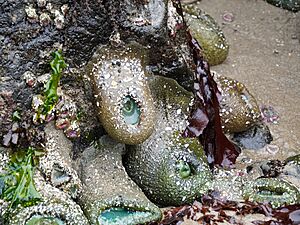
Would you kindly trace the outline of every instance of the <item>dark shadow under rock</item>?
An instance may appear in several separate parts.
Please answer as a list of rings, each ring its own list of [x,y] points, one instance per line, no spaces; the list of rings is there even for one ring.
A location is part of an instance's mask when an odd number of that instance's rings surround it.
[[[249,175],[250,173],[253,178],[253,176],[259,178],[259,177],[268,178],[273,178],[277,177],[281,174],[283,169],[283,165],[282,161],[278,160],[268,160],[266,161],[258,162],[251,165],[247,167],[247,172]]]
[[[298,188],[300,188],[300,155],[296,155],[286,159],[284,162],[285,164],[279,177],[293,184]]]
[[[232,140],[238,144],[241,148],[246,149],[250,149],[257,150],[263,148],[265,145],[270,144],[273,139],[269,129],[266,124],[262,123],[258,123],[258,124],[250,128],[246,131],[234,134]]]

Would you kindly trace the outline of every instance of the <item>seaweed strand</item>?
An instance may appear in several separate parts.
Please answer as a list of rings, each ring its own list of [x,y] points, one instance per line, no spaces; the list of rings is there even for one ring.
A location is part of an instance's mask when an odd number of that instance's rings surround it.
[[[180,1],[176,0],[172,0],[173,4],[176,9],[178,14],[182,17],[183,23],[183,29],[185,29],[187,38],[187,42],[191,52],[195,66],[194,81],[194,90],[195,100],[189,120],[189,124],[183,134],[184,137],[198,137],[204,148],[211,168],[215,165],[225,167],[231,167],[235,163],[236,159],[240,153],[240,148],[229,141],[223,132],[221,124],[221,119],[219,113],[219,99],[221,94],[217,87],[217,85],[211,74],[208,62],[203,58],[202,49],[197,40],[193,38],[184,19],[182,7]]]

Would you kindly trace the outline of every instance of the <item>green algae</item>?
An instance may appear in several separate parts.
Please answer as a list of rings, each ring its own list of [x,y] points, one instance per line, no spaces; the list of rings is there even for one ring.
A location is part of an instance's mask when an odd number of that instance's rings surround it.
[[[55,104],[58,100],[57,90],[59,82],[61,78],[62,70],[67,67],[67,65],[64,60],[61,51],[57,51],[52,53],[53,59],[50,63],[50,64],[52,71],[51,77],[49,81],[47,82],[46,87],[44,93],[46,100],[45,100],[42,112],[44,114],[46,114],[51,111]]]
[[[59,50],[52,53],[53,60],[50,62],[50,66],[52,70],[52,73],[50,78],[46,84],[45,89],[42,96],[36,97],[39,99],[34,100],[33,103],[33,107],[36,111],[36,115],[34,117],[34,121],[39,121],[43,122],[46,118],[46,116],[50,114],[54,108],[58,100],[58,97],[57,90],[62,74],[63,69],[67,67],[67,66],[62,55],[62,52]]]
[[[23,206],[29,206],[35,204],[42,199],[36,188],[33,179],[34,170],[37,163],[38,158],[43,152],[30,147],[25,150],[20,150],[12,154],[10,161],[5,169],[4,173],[0,175],[0,179],[4,183],[1,193],[0,197],[5,200],[10,202],[10,208],[16,208],[19,204]]]

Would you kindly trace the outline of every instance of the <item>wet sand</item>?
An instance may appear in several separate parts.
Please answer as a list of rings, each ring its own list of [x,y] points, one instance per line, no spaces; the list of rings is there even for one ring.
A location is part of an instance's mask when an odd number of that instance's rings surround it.
[[[260,150],[246,150],[243,154],[248,156],[252,159],[282,159],[300,153],[300,40],[300,13],[293,13],[273,6],[262,0],[202,0],[199,4],[201,9],[205,11],[213,17],[221,27],[230,45],[229,55],[227,59],[223,64],[211,68],[223,75],[234,78],[244,83],[252,94],[256,97],[259,105],[272,105],[279,114],[280,118],[277,124],[268,124],[274,139],[271,144],[274,150],[278,147],[278,152],[272,154],[264,149]],[[221,17],[226,13],[232,13],[234,17],[232,22],[227,22]]]

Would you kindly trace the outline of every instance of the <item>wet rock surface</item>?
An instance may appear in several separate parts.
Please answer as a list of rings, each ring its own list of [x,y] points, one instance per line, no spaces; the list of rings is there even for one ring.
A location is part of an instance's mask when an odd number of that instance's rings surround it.
[[[5,74],[12,79],[18,79],[24,72],[29,70],[34,73],[43,73],[47,65],[48,53],[61,45],[65,46],[65,50],[69,51],[68,56],[79,64],[82,63],[90,57],[91,50],[98,44],[105,41],[109,37],[110,31],[108,21],[108,13],[103,4],[101,4],[91,1],[87,4],[78,2],[69,3],[69,1],[46,1],[46,5],[40,5],[33,1],[6,1],[1,4],[1,19],[2,51],[2,63]],[[49,23],[45,24],[41,22],[41,15],[46,14],[50,17]],[[60,19],[62,24],[58,25],[56,21]]]
[[[300,10],[300,1],[298,0],[267,0],[267,2],[278,7],[292,11],[296,12]]]
[[[64,53],[69,58],[67,60],[71,70],[86,62],[92,53],[92,49],[100,43],[107,42],[111,31],[108,18],[108,13],[104,6],[97,1],[87,3],[64,1],[37,1],[3,1],[1,3],[1,14],[0,19],[1,27],[0,31],[1,41],[1,58],[0,62],[1,68],[0,84],[1,102],[1,107],[8,106],[1,110],[1,136],[9,132],[10,127],[6,124],[15,110],[19,110],[24,119],[24,115],[31,107],[31,103],[33,94],[40,93],[43,85],[41,81],[43,76],[50,72],[49,64],[50,58],[50,53],[58,49],[62,48]],[[73,79],[78,79],[76,72],[74,77],[68,76],[63,79],[67,85],[71,85]],[[76,86],[82,86],[82,83]]]
[[[115,26],[120,22],[120,27],[125,26],[126,30],[130,30],[128,26],[134,26],[126,18],[127,12],[133,10],[138,11],[140,7],[144,7],[144,5],[129,1],[125,2],[120,5],[116,2],[94,1],[85,2],[77,1],[72,2],[66,1],[48,1],[44,4],[38,4],[34,1],[4,1],[1,5],[1,56],[1,91],[13,87],[13,91],[18,91],[18,95],[14,94],[14,101],[24,103],[20,107],[25,110],[29,106],[30,102],[29,98],[33,90],[26,88],[22,80],[23,74],[31,72],[36,79],[41,74],[48,72],[48,64],[51,52],[58,48],[62,48],[68,60],[68,64],[72,68],[85,64],[92,54],[95,47],[100,44],[108,43],[110,37],[112,32],[112,23],[110,18],[117,16],[114,20]],[[161,1],[153,1],[151,4],[151,13],[147,12],[149,18],[154,12],[155,4],[162,8],[160,15],[161,21],[157,22],[159,27],[165,27],[162,21],[164,21],[166,8],[165,3]],[[142,30],[141,33],[152,33],[153,26],[157,27],[154,20],[152,24],[148,24],[149,29],[143,30],[145,26],[137,24],[137,28],[127,34],[130,35],[136,31]],[[43,17],[49,17],[49,22],[45,23]]]
[[[298,180],[299,182],[299,173],[300,169],[299,165],[299,155],[295,155],[297,156],[293,156],[286,159],[284,163],[285,163],[283,168],[282,169],[282,173],[278,176],[281,178],[286,180],[295,185],[299,190],[300,186]]]

